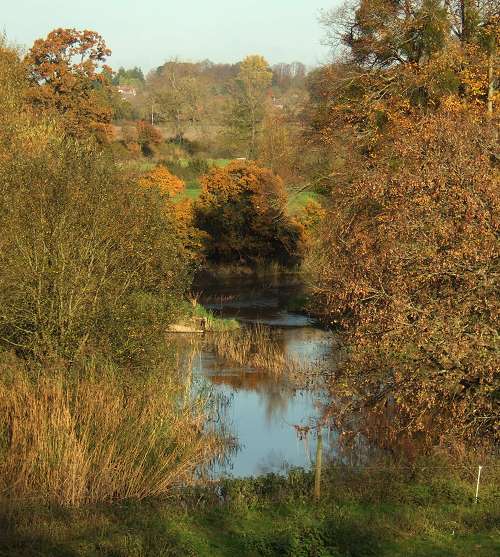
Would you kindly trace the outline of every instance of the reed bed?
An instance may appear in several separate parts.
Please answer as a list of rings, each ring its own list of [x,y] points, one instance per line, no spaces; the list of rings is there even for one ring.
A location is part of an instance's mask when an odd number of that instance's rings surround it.
[[[212,335],[210,341],[212,346],[218,356],[233,363],[257,369],[264,370],[277,377],[285,375],[289,377],[303,375],[307,370],[308,364],[286,354],[271,329],[260,325],[256,325],[249,327],[244,327],[235,331],[227,331]]]
[[[186,391],[177,374],[157,373],[146,378],[124,377],[106,366],[88,366],[73,375],[61,367],[36,373],[20,364],[2,366],[0,381],[0,499],[45,502],[76,506],[91,503],[169,495],[175,486],[194,483],[201,465],[209,463],[223,448],[216,430],[208,431],[207,398],[186,396]]]

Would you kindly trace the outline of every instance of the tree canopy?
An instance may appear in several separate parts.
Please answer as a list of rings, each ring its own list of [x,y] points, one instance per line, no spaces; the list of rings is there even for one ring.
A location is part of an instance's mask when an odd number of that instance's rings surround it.
[[[201,178],[202,194],[195,208],[196,214],[196,225],[210,235],[209,248],[209,257],[216,261],[229,262],[254,263],[259,260],[272,260],[284,263],[296,260],[300,245],[301,229],[286,216],[285,207],[287,196],[282,180],[268,169],[262,168],[251,162],[241,161],[234,161],[224,168],[215,168]]]
[[[104,63],[111,53],[99,33],[87,30],[65,29],[60,28],[53,31],[44,39],[37,39],[25,58],[30,84],[28,96],[35,109],[56,113],[64,117],[67,132],[75,137],[80,138],[93,134],[103,141],[107,138],[112,117],[112,111],[110,99],[110,70]]]

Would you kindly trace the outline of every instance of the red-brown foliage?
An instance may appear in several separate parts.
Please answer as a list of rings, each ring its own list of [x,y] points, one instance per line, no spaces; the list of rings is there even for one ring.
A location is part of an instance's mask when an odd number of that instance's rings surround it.
[[[35,109],[56,113],[64,117],[66,133],[79,138],[93,134],[102,142],[109,141],[112,110],[109,101],[110,84],[109,80],[110,70],[104,63],[111,52],[100,35],[90,30],[79,31],[72,29],[55,29],[44,39],[37,39],[25,59],[31,85],[28,92],[28,98]]]
[[[498,162],[494,155],[496,138],[495,128],[466,114],[443,113],[421,118],[407,129],[392,134],[375,160],[367,160],[349,186],[335,185],[332,194],[333,207],[326,220],[319,243],[309,262],[314,278],[315,308],[327,323],[340,322],[344,327],[349,350],[348,358],[338,371],[335,384],[336,394],[342,388],[349,405],[362,405],[384,414],[390,406],[396,411],[391,420],[395,431],[430,432],[433,439],[453,435],[457,438],[493,439],[499,432],[498,408],[499,362],[497,329],[499,305],[495,290],[498,286],[499,183]]]

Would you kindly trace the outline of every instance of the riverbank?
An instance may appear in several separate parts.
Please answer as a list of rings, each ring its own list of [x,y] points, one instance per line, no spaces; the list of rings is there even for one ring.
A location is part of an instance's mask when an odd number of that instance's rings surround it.
[[[195,301],[193,303],[185,302],[182,311],[182,317],[168,327],[168,333],[195,333],[214,332],[218,333],[234,331],[240,328],[239,322],[235,319],[228,319],[214,315],[214,313]]]
[[[72,510],[29,507],[1,513],[0,555],[4,557],[110,556],[131,557],[204,557],[311,556],[352,557],[373,556],[402,557],[463,556],[492,557],[500,552],[500,520],[498,484],[491,470],[486,469],[479,505],[474,503],[474,484],[472,471],[429,467],[420,470],[380,469],[356,473],[333,468],[324,476],[322,500],[316,504],[311,498],[313,475],[298,470],[291,472],[287,478],[271,475],[245,480],[224,481],[217,487],[194,489],[168,501],[151,500]]]

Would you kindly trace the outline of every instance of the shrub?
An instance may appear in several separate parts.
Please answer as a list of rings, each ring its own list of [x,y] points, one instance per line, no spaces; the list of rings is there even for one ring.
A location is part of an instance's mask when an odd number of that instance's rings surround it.
[[[184,182],[179,178],[173,174],[163,165],[157,165],[156,167],[147,173],[140,177],[138,182],[140,186],[147,188],[156,188],[163,194],[174,196],[181,192],[185,186]]]
[[[196,206],[196,225],[210,235],[209,257],[218,262],[237,262],[246,263],[261,260],[271,260],[286,264],[294,263],[298,258],[298,253],[301,237],[300,228],[291,221],[286,214],[286,192],[282,180],[270,171],[251,162],[235,161],[223,168],[215,168],[201,178],[202,193]]]
[[[0,343],[28,356],[42,357],[54,353],[71,359],[79,352],[90,349],[104,349],[120,358],[133,359],[161,341],[162,332],[176,316],[178,301],[189,286],[189,273],[187,256],[180,237],[174,210],[166,210],[166,200],[160,193],[149,188],[138,190],[136,185],[121,178],[108,155],[91,140],[83,142],[65,137],[58,121],[33,120],[23,105],[21,88],[13,88],[8,74],[0,74],[0,92],[12,93],[0,96],[0,117],[3,127],[0,143],[0,226],[3,232],[0,242]],[[8,55],[16,61],[15,54],[4,55],[0,52],[0,65]]]
[[[141,148],[144,156],[153,156],[157,147],[163,140],[160,130],[149,123],[145,121],[140,121],[136,123],[137,141]]]
[[[379,422],[391,432],[427,433],[432,440],[454,437],[454,442],[468,438],[483,442],[498,437],[498,333],[497,320],[499,307],[495,290],[498,271],[498,162],[494,157],[496,136],[495,126],[479,121],[474,115],[442,113],[421,118],[403,131],[396,131],[373,160],[367,161],[348,188],[340,184],[334,188],[331,208],[308,264],[313,278],[316,311],[329,323],[340,321],[345,327],[350,356],[336,371],[335,393],[338,397],[340,385],[346,386],[346,400],[372,409]]]

